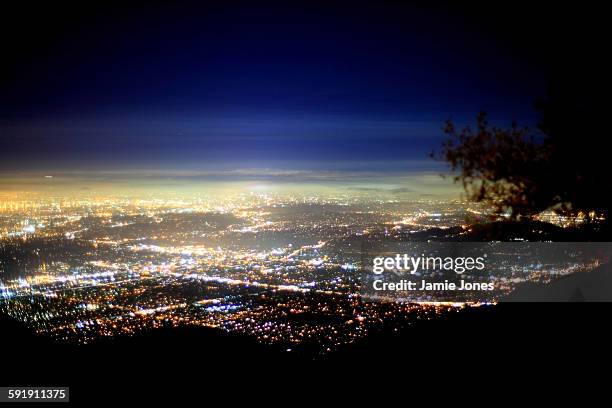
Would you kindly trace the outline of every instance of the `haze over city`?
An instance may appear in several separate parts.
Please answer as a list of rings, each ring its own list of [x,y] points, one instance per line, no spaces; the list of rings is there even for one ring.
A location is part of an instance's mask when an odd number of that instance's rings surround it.
[[[1,166],[7,179],[70,172],[77,178],[124,177],[135,169],[151,170],[161,177],[166,170],[171,178],[183,171],[235,179],[257,177],[257,171],[273,179],[273,171],[296,172],[284,177],[299,182],[330,172],[343,172],[329,177],[356,179],[365,173],[400,175],[439,174],[445,166],[429,161],[428,154],[441,143],[443,122],[450,118],[467,123],[482,109],[489,111],[496,123],[507,124],[514,119],[525,125],[534,124],[533,100],[544,93],[543,76],[550,62],[533,52],[535,45],[519,47],[506,41],[502,31],[486,36],[480,34],[490,27],[478,22],[476,10],[390,4],[349,8],[342,4],[330,7],[314,4],[299,9],[287,6],[261,7],[245,3],[235,8],[202,4],[180,5],[158,4],[146,9],[128,5],[119,13],[111,7],[93,6],[90,14],[76,10],[66,13],[47,7],[52,19],[32,17],[45,33],[44,38],[20,29],[21,48],[3,69],[0,110]]]

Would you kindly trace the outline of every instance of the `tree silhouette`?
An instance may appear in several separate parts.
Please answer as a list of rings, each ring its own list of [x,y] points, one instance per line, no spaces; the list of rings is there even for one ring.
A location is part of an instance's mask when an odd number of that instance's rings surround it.
[[[475,129],[468,126],[458,131],[452,121],[447,121],[444,131],[447,136],[440,151],[432,153],[433,157],[448,162],[452,170],[456,173],[455,182],[461,182],[469,199],[488,204],[498,214],[504,214],[515,220],[532,216],[548,209],[568,215],[581,215],[587,220],[607,218],[611,205],[609,194],[611,183],[607,172],[601,170],[610,159],[608,150],[598,148],[597,136],[601,134],[602,124],[592,117],[594,111],[589,105],[589,99],[568,91],[562,92],[551,88],[548,97],[535,104],[542,116],[538,125],[539,135],[514,123],[507,129],[488,126],[486,113],[482,112],[478,115]]]

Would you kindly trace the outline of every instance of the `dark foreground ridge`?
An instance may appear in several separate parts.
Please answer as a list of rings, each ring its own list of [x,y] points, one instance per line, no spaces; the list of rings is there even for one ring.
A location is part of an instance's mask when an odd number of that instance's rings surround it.
[[[467,309],[439,319],[420,322],[402,332],[374,334],[360,343],[346,347],[323,358],[293,354],[260,344],[248,338],[224,334],[217,330],[200,328],[163,329],[128,338],[121,338],[82,346],[59,344],[38,336],[13,321],[3,318],[0,324],[2,339],[2,383],[16,385],[70,385],[72,401],[87,402],[96,394],[98,400],[115,400],[117,395],[139,400],[144,389],[165,393],[179,388],[188,394],[202,386],[228,389],[238,385],[281,384],[297,381],[319,381],[330,376],[339,381],[347,380],[357,373],[365,377],[395,369],[411,375],[437,375],[454,372],[458,375],[477,375],[524,370],[523,375],[532,376],[544,371],[571,374],[571,365],[579,363],[609,366],[610,359],[607,324],[612,303],[503,303],[499,305]]]

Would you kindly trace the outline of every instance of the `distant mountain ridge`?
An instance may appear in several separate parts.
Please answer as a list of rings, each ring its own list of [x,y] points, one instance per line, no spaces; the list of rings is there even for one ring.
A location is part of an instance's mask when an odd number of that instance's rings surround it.
[[[518,285],[515,291],[514,291],[500,300],[504,302],[557,302],[561,301],[574,302],[612,302],[612,264],[606,264],[588,272],[579,272],[566,276],[560,278],[550,283],[534,283],[528,282]]]

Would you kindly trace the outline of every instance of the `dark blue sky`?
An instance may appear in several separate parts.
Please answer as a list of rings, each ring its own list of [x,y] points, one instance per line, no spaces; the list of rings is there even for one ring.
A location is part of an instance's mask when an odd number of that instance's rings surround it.
[[[102,5],[84,9],[71,4],[14,10],[8,29],[17,41],[7,50],[11,62],[2,69],[0,121],[3,166],[16,169],[124,166],[145,168],[206,167],[332,167],[344,162],[348,168],[375,162],[379,170],[405,162],[407,167],[422,166],[429,152],[440,144],[443,121],[450,117],[464,124],[484,108],[500,125],[514,119],[531,126],[536,120],[532,102],[543,93],[551,60],[537,48],[549,38],[530,38],[538,20],[522,11],[440,6],[411,6],[382,2],[377,5],[357,2],[320,5],[313,3],[286,5],[218,2],[217,6],[193,5]]]

